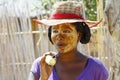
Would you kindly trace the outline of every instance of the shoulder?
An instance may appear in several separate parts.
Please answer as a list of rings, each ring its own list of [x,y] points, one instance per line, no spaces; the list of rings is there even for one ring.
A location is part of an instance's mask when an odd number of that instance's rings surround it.
[[[42,58],[46,55],[52,53],[50,54],[56,55],[58,53],[50,51],[43,54],[43,55],[34,60],[33,65],[40,65],[40,62]]]
[[[42,58],[43,57],[38,57],[38,58],[34,60],[32,65],[35,66],[33,65],[39,66],[40,65],[40,61]]]
[[[40,62],[41,58],[42,60],[42,55],[41,57],[36,58],[33,63],[37,63]]]
[[[90,57],[89,59],[92,65],[93,64],[95,66],[99,67],[103,66],[103,64],[100,60],[96,58]]]
[[[105,67],[105,65],[98,59],[97,58],[93,58],[91,57],[89,58],[90,61],[89,62],[90,62],[90,65],[92,69],[96,75],[96,76],[98,76],[99,78],[102,78],[103,80],[107,80],[108,77],[109,75],[107,68]],[[103,78],[104,78],[104,79]],[[106,78],[106,79],[105,78]],[[100,79],[101,80],[101,79]]]
[[[98,59],[96,58],[90,57],[89,60],[91,66],[96,68],[97,69],[104,69],[105,68],[106,69],[105,65]]]
[[[37,57],[39,58],[35,59],[33,63],[31,68],[31,72],[35,75],[40,76],[40,61],[42,57]]]
[[[39,76],[40,78],[40,71],[41,73],[40,68],[40,64],[41,66],[40,62],[45,55],[46,54],[50,53],[55,54],[57,52],[45,52],[47,53],[43,53],[45,54],[41,56],[34,60],[31,68],[31,72],[35,75]]]

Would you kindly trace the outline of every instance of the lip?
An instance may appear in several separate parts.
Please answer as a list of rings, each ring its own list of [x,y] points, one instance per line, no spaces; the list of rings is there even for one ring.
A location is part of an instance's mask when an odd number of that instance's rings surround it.
[[[61,42],[58,42],[57,45],[59,48],[66,46],[66,44]]]

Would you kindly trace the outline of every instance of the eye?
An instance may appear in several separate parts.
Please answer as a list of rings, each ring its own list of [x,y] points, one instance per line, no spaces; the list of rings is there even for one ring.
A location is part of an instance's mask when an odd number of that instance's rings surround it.
[[[53,30],[52,32],[54,33],[58,33],[58,30]]]
[[[64,30],[63,33],[70,33],[72,31],[68,30]]]

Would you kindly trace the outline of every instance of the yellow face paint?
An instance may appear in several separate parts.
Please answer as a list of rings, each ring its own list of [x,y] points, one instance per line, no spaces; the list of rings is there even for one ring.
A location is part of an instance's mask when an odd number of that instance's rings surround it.
[[[57,25],[52,27],[51,36],[52,41],[58,51],[58,52],[63,53],[69,52],[70,51],[76,48],[77,48],[77,44],[79,40],[78,41],[79,37],[79,33],[78,33],[73,25],[68,23],[63,24]]]

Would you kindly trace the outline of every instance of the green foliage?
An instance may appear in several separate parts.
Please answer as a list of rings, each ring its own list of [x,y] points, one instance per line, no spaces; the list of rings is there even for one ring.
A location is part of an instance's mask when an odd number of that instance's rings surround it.
[[[97,18],[97,5],[96,0],[84,0],[84,2],[86,9],[85,7],[86,13],[85,11],[86,15],[86,18],[90,20],[96,20]]]
[[[58,2],[56,1],[60,1],[62,0],[41,0],[43,6],[45,10],[50,10],[51,9],[53,4],[54,4],[55,1]],[[67,0],[65,0],[65,1],[66,1]]]

